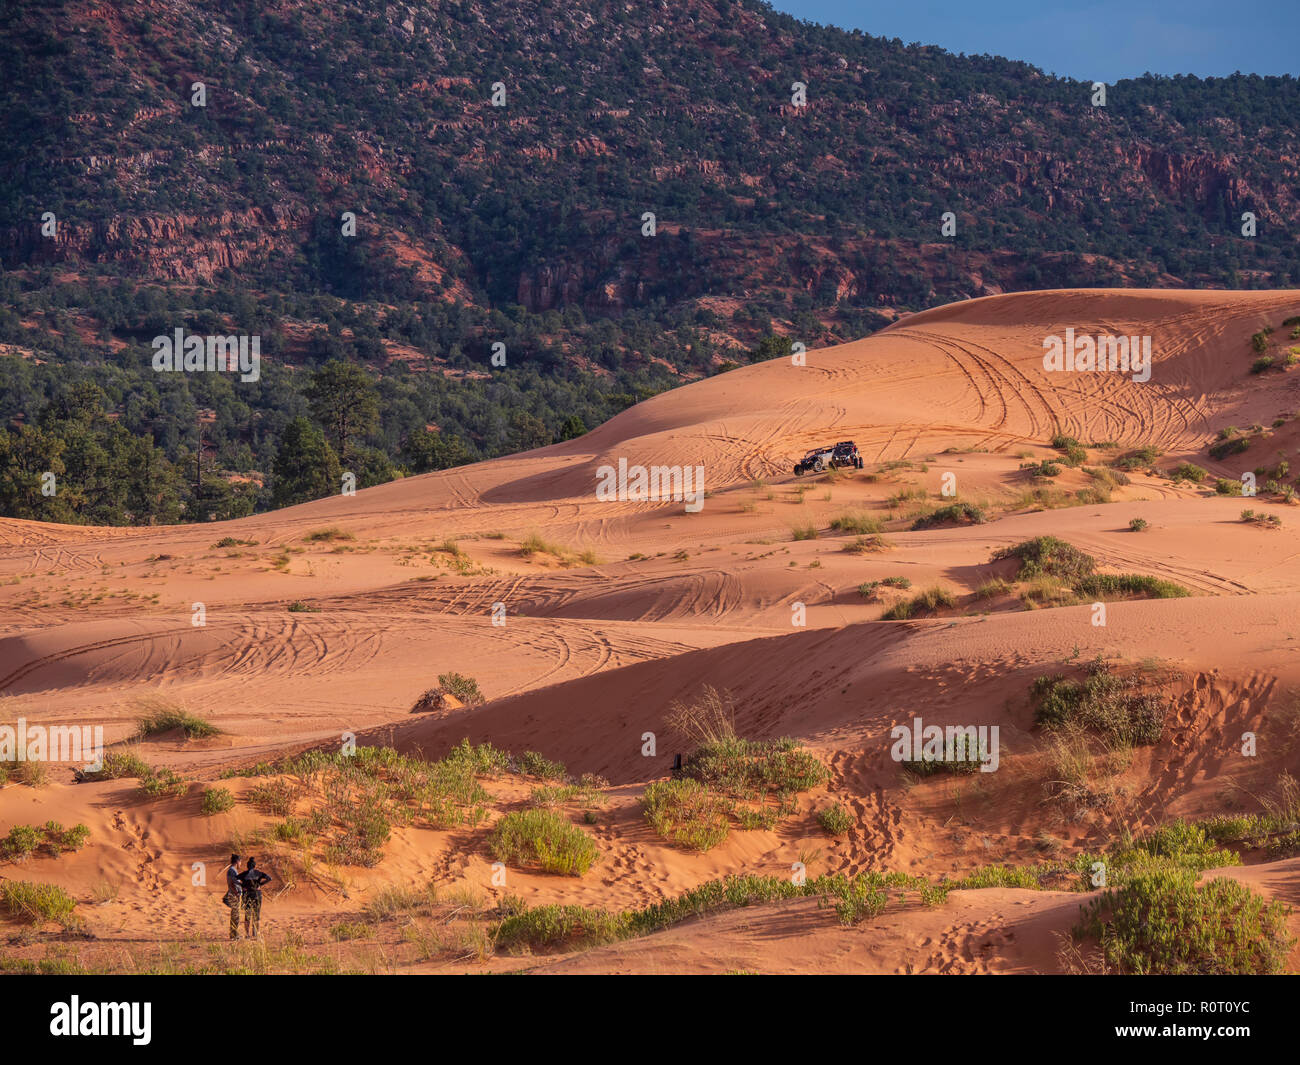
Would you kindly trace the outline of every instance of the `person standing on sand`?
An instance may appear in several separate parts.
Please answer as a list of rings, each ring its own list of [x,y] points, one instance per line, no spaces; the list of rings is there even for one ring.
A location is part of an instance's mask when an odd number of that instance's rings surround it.
[[[227,887],[227,892],[222,901],[230,908],[230,919],[229,938],[236,941],[239,937],[239,916],[241,908],[243,885],[238,867],[239,855],[232,853],[230,863],[225,871]]]
[[[251,857],[247,860],[247,869],[239,876],[243,889],[242,895],[245,937],[259,939],[260,912],[262,901],[261,886],[273,878],[256,868],[256,859]]]

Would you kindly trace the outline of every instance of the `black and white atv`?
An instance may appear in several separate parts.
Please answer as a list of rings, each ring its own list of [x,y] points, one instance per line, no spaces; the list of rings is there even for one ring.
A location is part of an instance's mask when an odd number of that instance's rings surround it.
[[[807,472],[822,472],[834,464],[834,448],[819,448],[808,452],[803,459],[796,463],[794,467],[794,472],[798,477]]]

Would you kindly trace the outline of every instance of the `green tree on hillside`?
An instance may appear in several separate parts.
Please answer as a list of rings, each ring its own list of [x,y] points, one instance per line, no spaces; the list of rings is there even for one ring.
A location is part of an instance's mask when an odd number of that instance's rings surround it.
[[[357,364],[334,360],[314,373],[306,394],[312,414],[330,435],[339,461],[345,463],[350,459],[352,441],[373,431],[378,424],[379,412],[377,389],[368,374]]]
[[[340,489],[341,470],[337,456],[320,429],[305,418],[299,416],[289,423],[283,435],[274,468],[272,494],[274,506],[281,507],[325,497]]]

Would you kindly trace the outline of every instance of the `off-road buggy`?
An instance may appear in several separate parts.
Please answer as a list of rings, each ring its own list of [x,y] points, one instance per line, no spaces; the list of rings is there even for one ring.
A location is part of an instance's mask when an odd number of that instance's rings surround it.
[[[821,447],[809,451],[794,467],[794,473],[799,476],[806,472],[822,472],[829,468],[862,468],[864,464],[853,441],[843,441],[830,446]]]

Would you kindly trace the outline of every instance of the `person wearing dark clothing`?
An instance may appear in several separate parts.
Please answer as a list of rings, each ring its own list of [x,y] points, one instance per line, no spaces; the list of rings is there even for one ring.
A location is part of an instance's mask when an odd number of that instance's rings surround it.
[[[241,910],[243,883],[238,867],[239,855],[232,854],[230,864],[225,870],[227,890],[226,894],[222,901],[230,908],[230,922],[229,935],[231,940],[239,939],[239,917]]]
[[[256,868],[256,860],[249,857],[246,869],[239,877],[242,887],[242,896],[244,920],[245,937],[257,939],[259,935],[260,913],[262,901],[261,887],[273,878]]]

